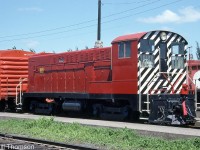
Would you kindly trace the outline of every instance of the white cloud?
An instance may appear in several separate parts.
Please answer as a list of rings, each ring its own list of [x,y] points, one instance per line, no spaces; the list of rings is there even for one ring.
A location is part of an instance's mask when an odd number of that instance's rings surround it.
[[[44,10],[42,8],[36,7],[28,7],[26,8],[19,8],[18,11],[22,11],[22,12],[26,11],[27,13],[27,11],[32,12],[42,12]]]
[[[159,24],[168,23],[183,23],[192,22],[196,22],[200,20],[200,10],[198,10],[192,7],[185,7],[187,8],[179,9],[177,13],[170,10],[166,10],[160,14],[156,16],[147,18],[142,18],[138,19],[138,21],[146,23],[161,23]]]
[[[186,22],[195,22],[200,20],[200,10],[197,10],[192,7],[188,7],[183,10],[181,10],[179,11],[182,16],[183,16],[182,19],[185,19],[181,21]]]
[[[30,40],[29,41],[25,41],[26,44],[28,48],[36,48],[40,43],[38,41]]]

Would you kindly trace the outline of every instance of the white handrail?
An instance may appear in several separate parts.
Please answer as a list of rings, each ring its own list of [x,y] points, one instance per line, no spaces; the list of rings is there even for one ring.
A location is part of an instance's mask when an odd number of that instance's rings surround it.
[[[16,106],[19,105],[23,104],[22,103],[22,83],[25,81],[27,81],[27,78],[21,79],[20,77],[20,82],[19,83],[16,87]],[[18,100],[18,87],[19,89],[19,103]]]
[[[198,106],[196,105],[200,104],[200,103],[197,103],[197,89],[196,85],[187,73],[187,78],[194,84],[195,90],[195,111],[197,111]],[[200,108],[200,107],[199,106],[199,108]]]

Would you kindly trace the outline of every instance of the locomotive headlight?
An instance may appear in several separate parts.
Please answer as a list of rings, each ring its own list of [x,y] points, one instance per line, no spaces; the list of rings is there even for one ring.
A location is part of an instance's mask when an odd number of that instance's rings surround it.
[[[164,32],[163,31],[160,35],[160,37],[162,41],[166,41],[167,37],[166,33]]]

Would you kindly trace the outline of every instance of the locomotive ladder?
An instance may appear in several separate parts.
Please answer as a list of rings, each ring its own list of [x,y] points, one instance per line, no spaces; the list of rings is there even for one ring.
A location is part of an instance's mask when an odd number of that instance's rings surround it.
[[[147,92],[147,101],[143,103],[147,104],[146,105],[146,110],[141,110],[144,112],[150,113],[150,107],[149,94],[150,89],[151,90],[150,88]],[[147,85],[147,87],[151,85],[150,84],[154,81],[155,77],[156,79],[159,75],[159,73],[158,73],[154,75],[152,79],[151,79]]]
[[[150,89],[147,91],[147,101],[143,103],[147,104],[146,105],[146,109],[142,109],[141,111],[143,112],[147,112],[149,115],[150,111],[150,99],[149,101],[150,90],[151,92],[154,90]],[[159,72],[155,74],[152,79],[148,82],[147,87],[150,86],[151,83],[156,81],[153,80],[161,75],[159,74],[170,74],[172,73],[164,72]],[[172,87],[171,82],[170,84],[172,89],[172,91],[174,91],[173,89],[173,85]],[[170,82],[167,78],[166,76],[166,80],[169,82]]]
[[[27,81],[27,78],[21,79],[20,77],[20,82],[19,83],[16,87],[16,102],[17,110],[21,110],[22,102],[22,85],[24,81]]]

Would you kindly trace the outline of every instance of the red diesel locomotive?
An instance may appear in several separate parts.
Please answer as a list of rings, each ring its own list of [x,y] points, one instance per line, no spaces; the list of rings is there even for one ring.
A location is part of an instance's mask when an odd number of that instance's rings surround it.
[[[183,86],[186,82],[186,51],[187,41],[179,34],[167,31],[150,31],[122,36],[118,37],[112,41],[112,47],[86,49],[86,50],[68,52],[57,54],[36,55],[29,58],[28,77],[28,91],[23,94],[18,105],[18,109],[22,108],[25,111],[48,114],[63,111],[68,112],[72,111],[79,112],[86,112],[105,119],[137,119],[142,115],[148,115],[150,123],[177,124],[193,124],[195,120],[195,103],[193,95],[188,95],[188,86]]]

